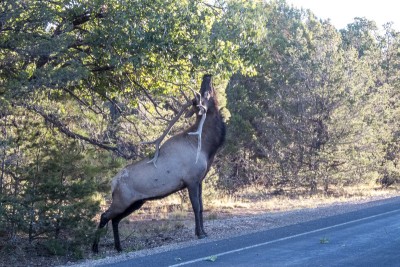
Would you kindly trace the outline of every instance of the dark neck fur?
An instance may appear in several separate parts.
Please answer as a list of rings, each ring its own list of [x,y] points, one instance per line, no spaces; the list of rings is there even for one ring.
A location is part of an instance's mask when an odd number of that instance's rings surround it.
[[[225,124],[216,104],[209,108],[207,112],[207,116],[203,127],[202,136],[202,151],[208,151],[208,158],[213,158],[217,151],[223,144],[225,140],[226,131]],[[200,122],[202,115],[197,115],[195,124],[189,128],[186,132],[192,132],[196,131]]]

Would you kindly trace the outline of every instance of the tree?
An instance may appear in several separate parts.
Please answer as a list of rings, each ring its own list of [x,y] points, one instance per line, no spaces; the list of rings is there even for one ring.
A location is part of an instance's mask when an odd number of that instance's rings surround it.
[[[379,180],[383,187],[386,187],[400,180],[399,163],[399,154],[400,150],[399,143],[399,109],[399,78],[400,64],[399,59],[400,39],[399,33],[394,30],[391,23],[385,24],[385,32],[378,40],[381,53],[380,58],[380,65],[382,70],[382,74],[379,81],[382,86],[384,95],[387,97],[384,108],[384,115],[382,117],[390,132],[388,138],[384,140],[383,144],[385,147],[385,155],[382,160],[379,170],[380,175]]]
[[[331,184],[342,185],[374,180],[380,175],[375,170],[379,169],[389,135],[386,110],[389,102],[388,87],[381,84],[380,51],[378,45],[374,23],[363,19],[358,19],[339,33],[329,22],[320,21],[309,11],[291,9],[285,2],[273,2],[263,10],[264,16],[268,17],[267,29],[256,46],[264,49],[248,49],[247,54],[256,56],[252,62],[257,74],[253,76],[237,74],[232,77],[227,89],[228,102],[227,106],[231,113],[229,128],[231,148],[227,154],[230,166],[223,182],[245,178],[245,183],[260,183],[281,188],[307,188],[314,194],[320,185],[327,193]]]
[[[144,140],[146,135],[141,128],[170,119],[182,106],[182,101],[189,97],[188,93],[192,83],[205,72],[225,74],[238,68],[230,60],[232,53],[217,36],[211,37],[213,24],[221,9],[199,1],[144,1],[128,2],[120,0],[110,1],[99,0],[94,2],[61,0],[57,1],[2,1],[2,25],[0,42],[2,65],[0,76],[1,94],[6,101],[38,114],[70,138],[79,139],[102,148],[113,151],[126,158],[134,158],[140,155],[138,143]],[[64,104],[67,99],[82,110],[75,118],[65,113]],[[127,129],[135,131],[136,138],[123,133]],[[118,129],[117,133],[109,127]]]
[[[54,129],[47,128],[38,115],[32,114],[19,108],[8,111],[2,107],[3,115],[1,120],[3,128],[7,130],[7,134],[3,140],[3,155],[1,160],[2,192],[0,196],[0,210],[2,215],[0,219],[0,225],[2,229],[7,229],[6,241],[12,246],[21,234],[26,234],[30,243],[39,240],[55,241],[51,244],[58,244],[60,249],[51,253],[62,253],[73,248],[71,246],[87,241],[90,236],[94,225],[92,218],[99,210],[100,201],[98,194],[107,188],[107,176],[112,173],[119,164],[109,156],[107,152],[95,151],[84,147],[77,141],[65,139]],[[75,252],[79,251],[74,247]]]

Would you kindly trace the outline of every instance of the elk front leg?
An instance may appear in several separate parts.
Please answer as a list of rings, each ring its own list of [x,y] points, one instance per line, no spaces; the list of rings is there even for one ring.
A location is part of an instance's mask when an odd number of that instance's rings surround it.
[[[206,236],[207,236],[207,234],[204,229],[203,222],[203,209],[202,192],[202,183],[200,183],[199,186],[199,197],[200,213],[200,229],[201,233],[199,234]]]
[[[195,217],[195,232],[196,236],[200,239],[205,238],[206,236],[201,229],[202,221],[200,209],[199,189],[199,185],[197,182],[196,184],[188,186],[189,197],[191,202]]]

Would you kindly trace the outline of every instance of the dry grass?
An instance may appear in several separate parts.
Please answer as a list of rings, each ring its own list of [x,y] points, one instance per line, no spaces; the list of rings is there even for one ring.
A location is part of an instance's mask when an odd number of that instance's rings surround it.
[[[266,212],[286,211],[307,208],[314,208],[342,202],[357,201],[380,198],[386,198],[400,195],[400,186],[392,187],[388,189],[383,189],[375,185],[370,185],[366,184],[344,188],[340,187],[330,189],[328,193],[321,192],[311,195],[304,192],[290,190],[284,191],[277,195],[275,190],[269,190],[264,187],[254,186],[241,191],[233,195],[226,195],[219,193],[209,194],[203,198],[206,219],[214,219],[232,216],[249,215]],[[192,209],[189,201],[187,197],[181,195],[175,194],[161,200],[153,201],[145,204],[141,211],[133,214],[128,218],[132,221],[143,220],[184,220],[192,216]]]
[[[255,186],[241,191],[234,195],[227,195],[204,188],[204,219],[212,224],[214,220],[219,221],[226,218],[241,217],[258,214],[294,210],[308,208],[315,208],[343,202],[356,202],[400,196],[400,187],[392,187],[388,189],[382,189],[373,184],[343,188],[332,188],[327,194],[322,191],[314,195],[310,195],[303,191],[295,190],[278,191]],[[126,252],[155,247],[194,239],[194,222],[192,208],[186,193],[178,193],[163,199],[146,203],[141,209],[135,212],[121,222],[120,227],[121,241]],[[0,265],[5,262],[24,263],[19,266],[34,265],[33,262],[48,266],[64,264],[68,261],[74,261],[69,257],[60,257],[56,258],[35,256],[34,253],[18,252],[0,255],[6,257],[0,260]],[[98,258],[117,255],[113,247],[113,238],[110,226],[106,234],[100,241],[100,255],[93,255],[90,251],[90,243],[84,249],[84,258]]]

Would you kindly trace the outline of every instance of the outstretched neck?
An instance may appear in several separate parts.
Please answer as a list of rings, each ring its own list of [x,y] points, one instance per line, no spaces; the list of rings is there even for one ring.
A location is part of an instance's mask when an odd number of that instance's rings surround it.
[[[209,158],[212,158],[223,144],[225,140],[226,129],[225,128],[225,124],[219,111],[215,110],[214,112],[207,112],[206,118],[203,126],[202,141],[202,151],[206,152]],[[202,116],[197,116],[196,121],[194,128],[197,128],[201,120]]]

